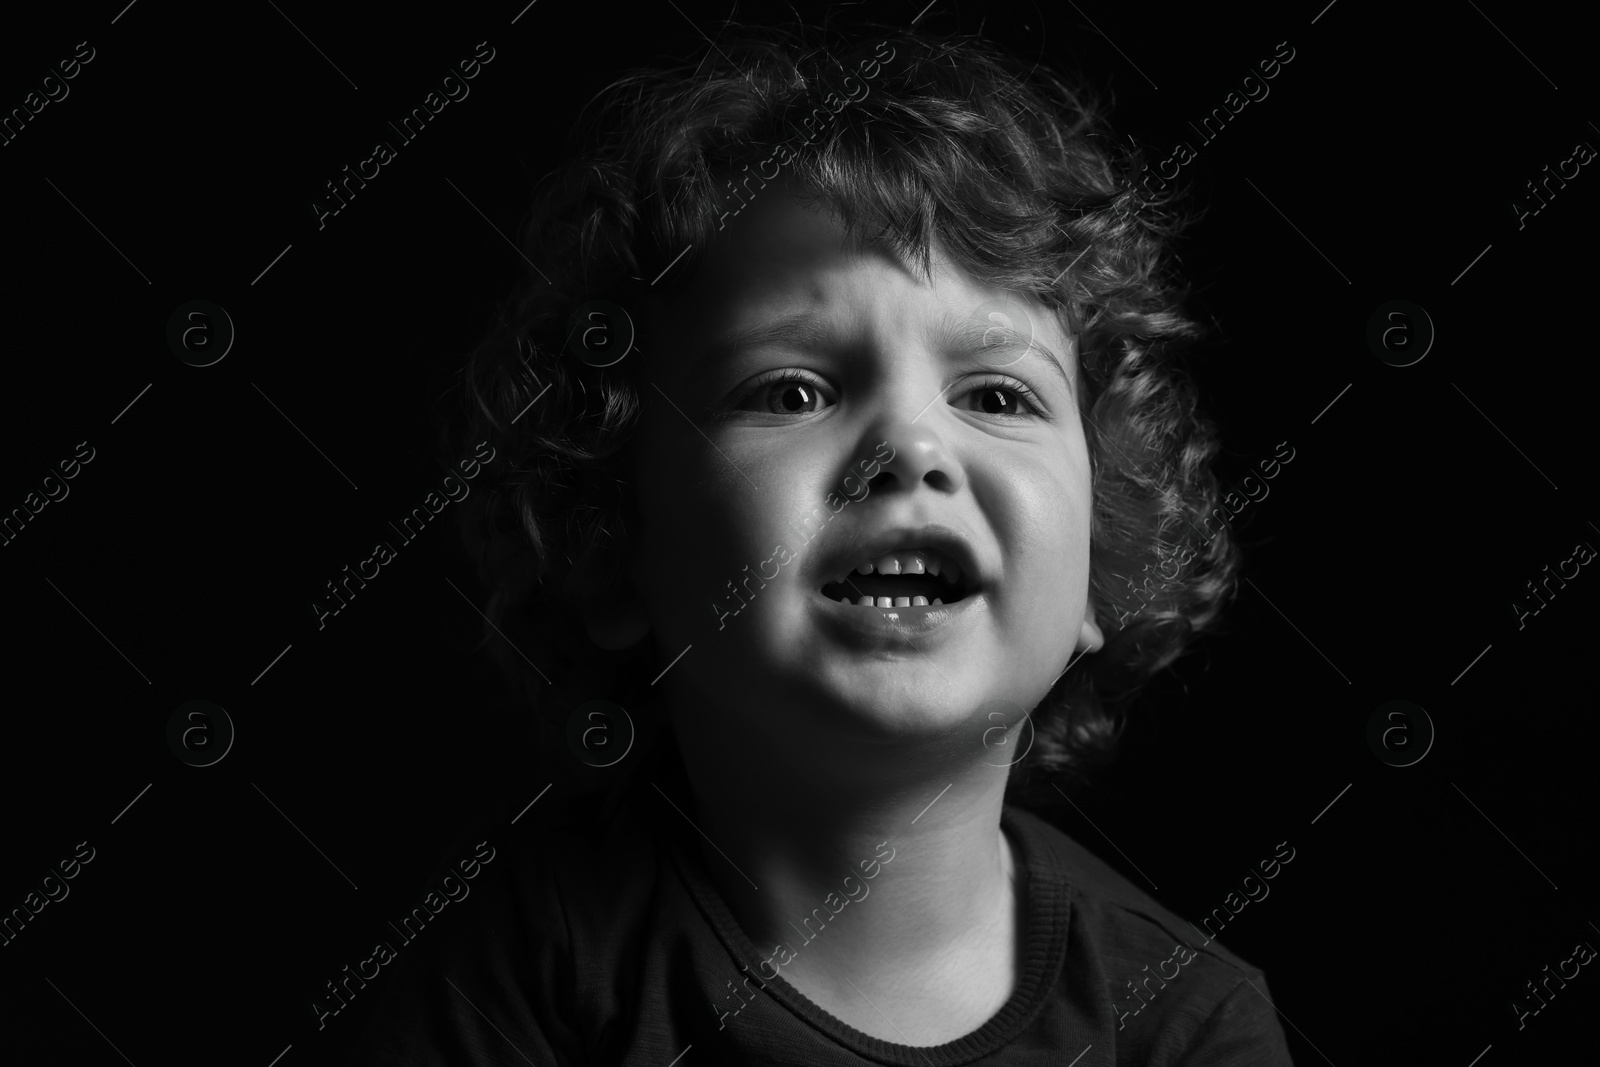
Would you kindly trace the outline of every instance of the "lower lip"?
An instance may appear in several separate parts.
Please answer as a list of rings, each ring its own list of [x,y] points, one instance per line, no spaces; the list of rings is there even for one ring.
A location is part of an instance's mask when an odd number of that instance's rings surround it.
[[[975,620],[982,592],[970,592],[959,601],[939,605],[880,608],[845,603],[826,597],[819,591],[814,594],[823,620],[831,629],[843,636],[909,651],[904,639],[954,635]]]

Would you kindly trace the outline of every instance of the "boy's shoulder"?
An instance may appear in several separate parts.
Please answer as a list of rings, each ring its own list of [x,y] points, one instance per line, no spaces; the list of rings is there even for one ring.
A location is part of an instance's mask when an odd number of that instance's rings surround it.
[[[1101,955],[1144,962],[1169,956],[1179,944],[1199,955],[1209,957],[1239,978],[1261,975],[1261,971],[1185,920],[1041,815],[1008,805],[1005,810],[1009,824],[1027,834],[1025,845],[1041,849],[1035,865],[1066,883],[1076,930],[1092,939]]]

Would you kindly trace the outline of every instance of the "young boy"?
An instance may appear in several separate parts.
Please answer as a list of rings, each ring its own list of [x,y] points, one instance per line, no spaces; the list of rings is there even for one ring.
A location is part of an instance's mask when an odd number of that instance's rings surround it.
[[[1289,1064],[1265,979],[1016,801],[1058,795],[1053,776],[1080,776],[1108,756],[1129,695],[1210,623],[1231,589],[1237,553],[1226,534],[1208,538],[1182,574],[1138,593],[1132,578],[1166,564],[1215,507],[1214,440],[1171,358],[1193,330],[1164,265],[1177,222],[1076,90],[971,41],[892,32],[817,48],[798,30],[762,32],[712,51],[698,70],[633,75],[610,88],[593,143],[539,197],[524,247],[537,266],[468,368],[469,442],[489,438],[505,454],[466,529],[488,587],[494,644],[542,721],[541,768],[518,786],[518,802],[555,783],[501,833],[501,854],[448,924],[409,957],[354,1062],[396,1064]]]

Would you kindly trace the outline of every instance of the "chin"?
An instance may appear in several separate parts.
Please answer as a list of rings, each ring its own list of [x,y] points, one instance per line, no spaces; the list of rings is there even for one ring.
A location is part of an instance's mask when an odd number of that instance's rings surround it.
[[[859,725],[863,732],[885,740],[937,740],[969,728],[977,744],[984,728],[979,708],[986,700],[980,693],[970,693],[954,677],[948,686],[928,667],[924,672],[932,677],[932,683],[920,677],[907,684],[903,678],[885,678],[875,681],[871,671],[857,671],[831,701],[843,709],[845,716]],[[902,664],[893,664],[895,670],[904,669]]]

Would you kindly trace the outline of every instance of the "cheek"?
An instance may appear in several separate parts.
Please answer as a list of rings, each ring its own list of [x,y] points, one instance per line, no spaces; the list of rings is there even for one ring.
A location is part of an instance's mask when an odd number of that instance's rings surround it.
[[[690,601],[697,610],[706,611],[703,605],[724,592],[723,583],[732,573],[716,577],[734,557],[736,531],[726,526],[728,493],[736,491],[723,475],[728,473],[740,480],[724,463],[724,471],[709,470],[698,450],[667,434],[642,435],[634,476],[640,526],[636,532],[635,576],[653,617],[664,611],[680,609]]]
[[[1055,643],[1064,627],[1076,627],[1086,603],[1089,569],[1091,498],[1086,454],[1075,449],[1065,448],[1055,452],[1013,458],[997,476],[995,523],[1005,558],[1004,608],[1017,614],[1017,621],[1042,623],[1030,632]]]
[[[1075,609],[1086,605],[1090,567],[1092,521],[1094,506],[1092,470],[1087,447],[1080,424],[1075,430],[1064,453],[1064,461],[1057,476],[1060,486],[1058,515],[1065,560],[1069,563],[1072,597]]]
[[[807,543],[803,519],[809,508],[821,508],[821,515],[813,514],[811,529],[815,530],[829,511],[823,500],[828,488],[811,472],[825,468],[798,446],[759,452],[738,449],[738,441],[712,432],[715,448],[676,413],[683,430],[657,424],[641,434],[634,474],[641,521],[634,575],[656,627],[687,642],[707,622],[716,630],[718,620],[710,605],[729,596],[729,581],[742,591],[746,577],[758,594],[746,614],[773,602],[760,594],[789,581],[826,534]],[[781,565],[773,552],[781,542],[793,553],[790,564]],[[761,579],[761,570],[770,575],[777,566],[777,577]]]

